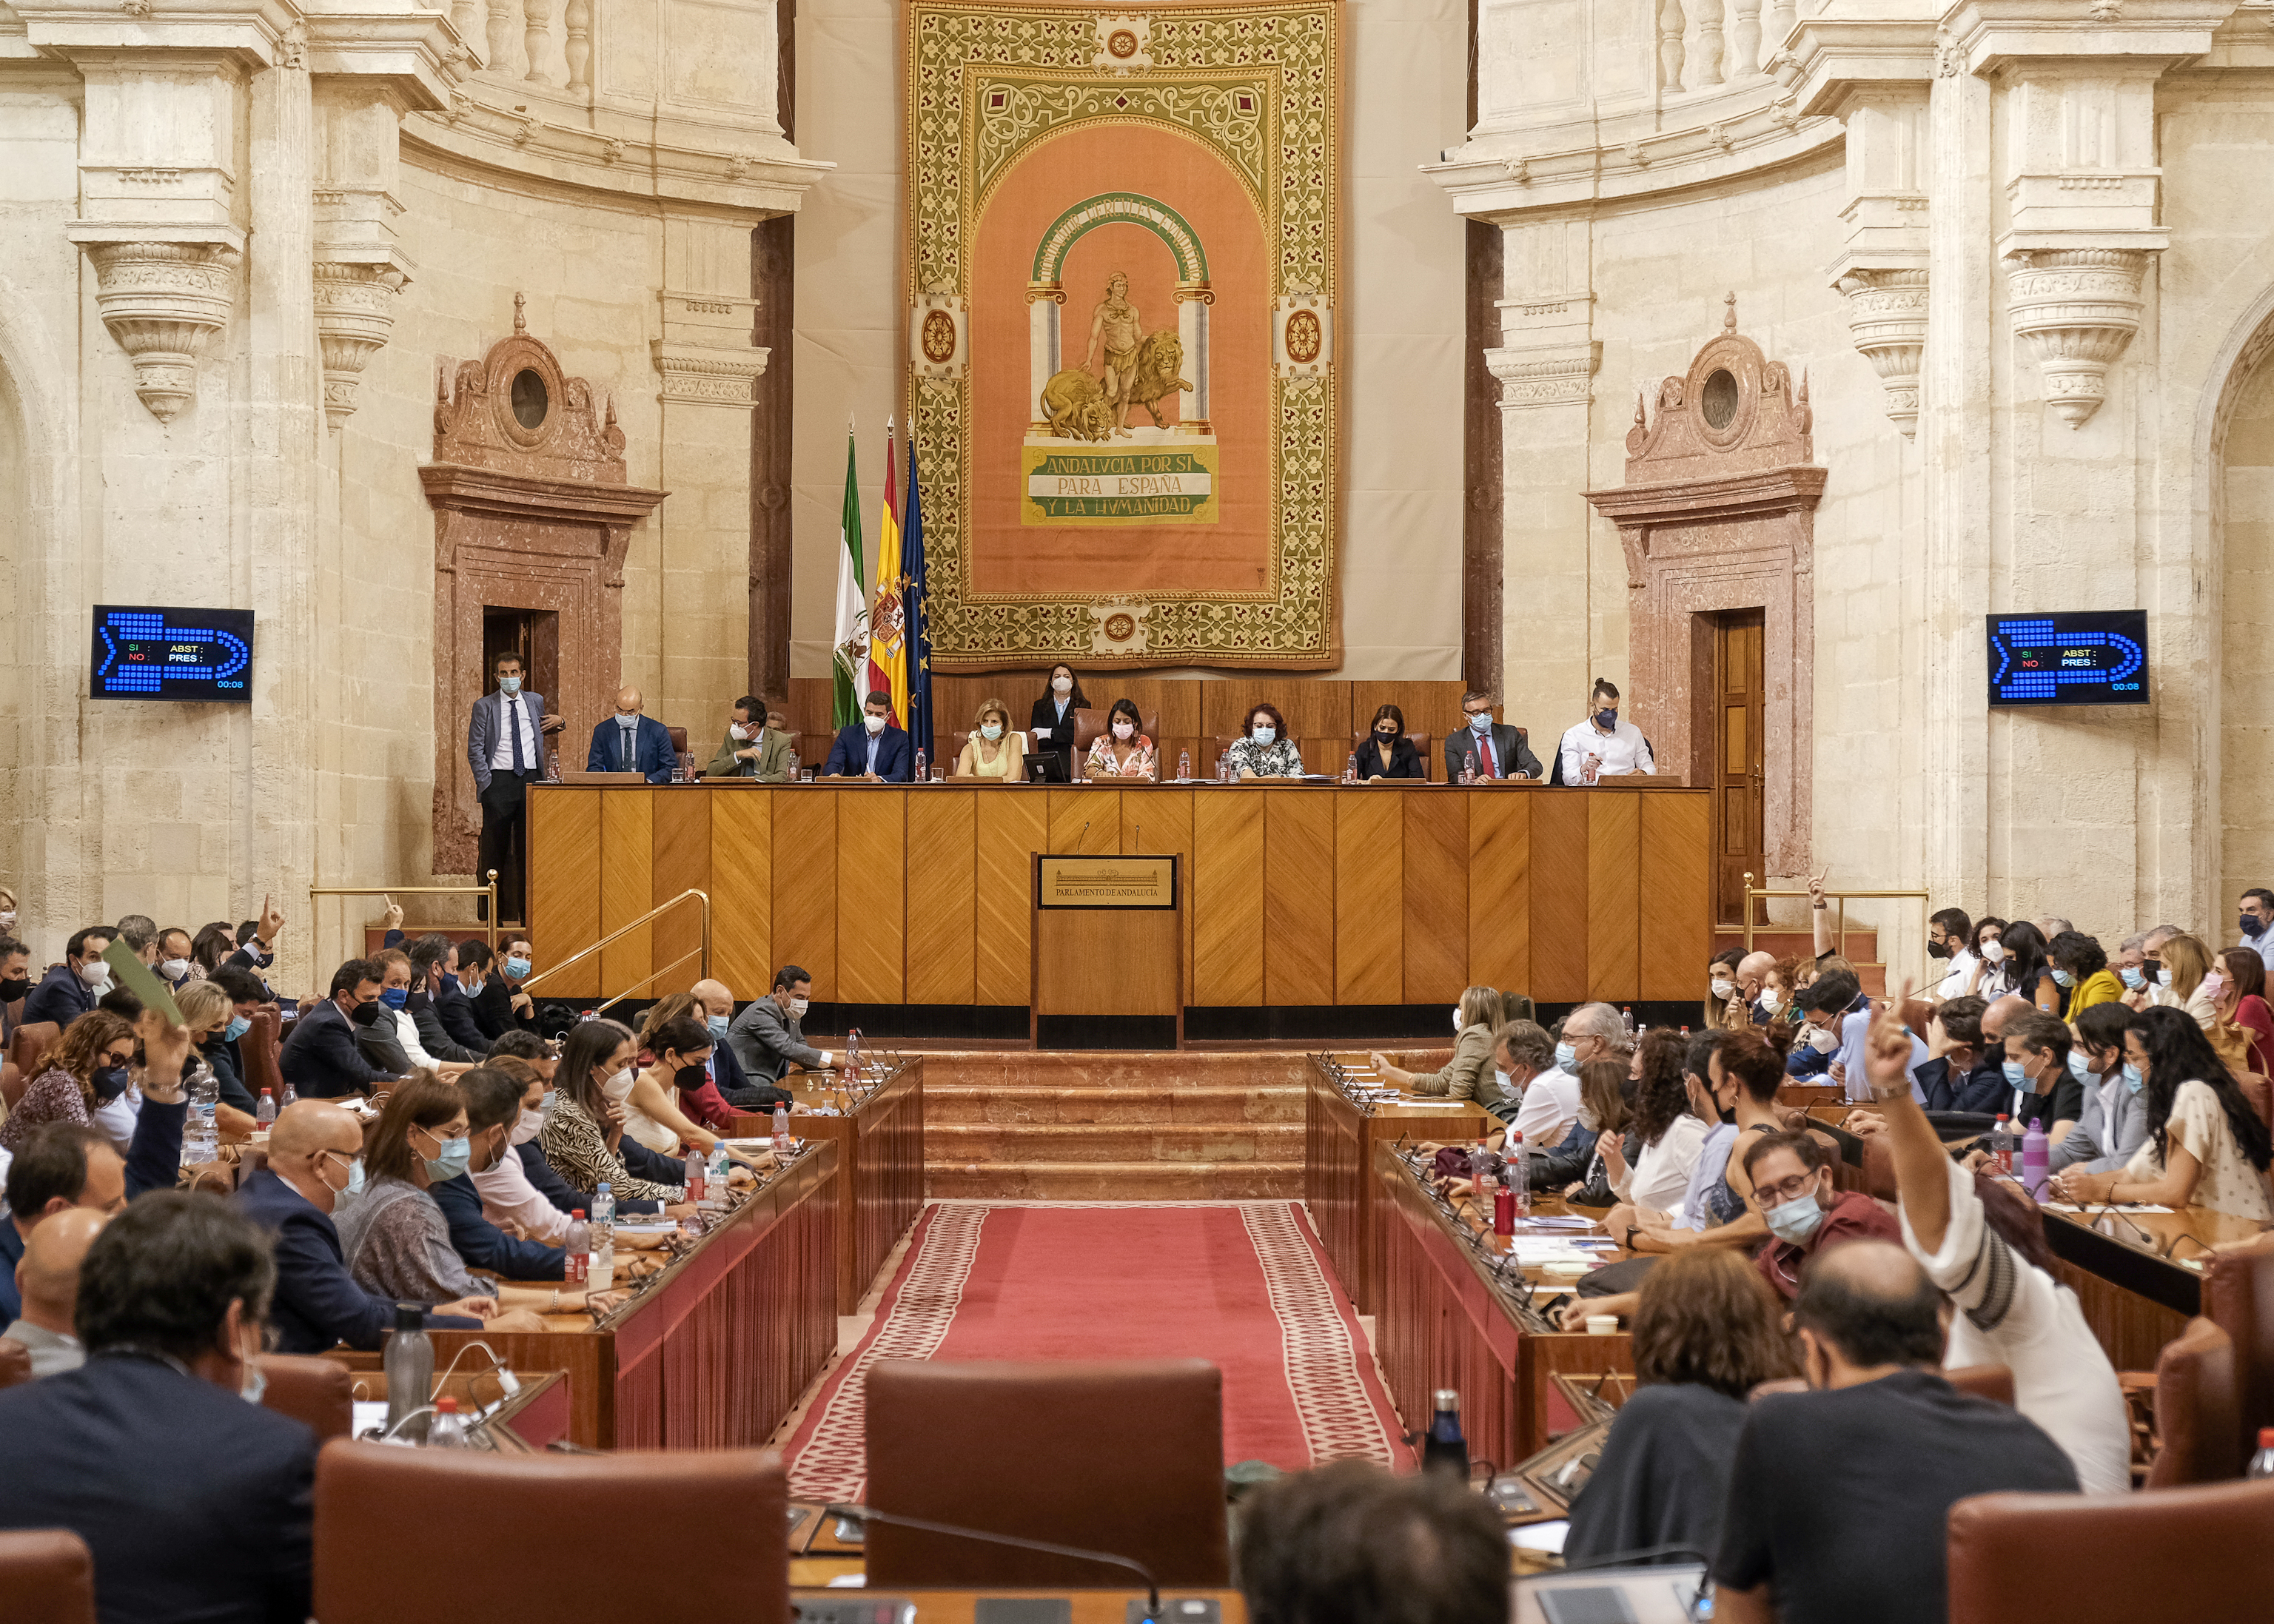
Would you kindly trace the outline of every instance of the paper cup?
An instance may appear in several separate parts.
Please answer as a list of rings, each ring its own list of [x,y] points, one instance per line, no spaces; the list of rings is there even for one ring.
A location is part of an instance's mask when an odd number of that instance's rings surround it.
[[[1591,1315],[1585,1319],[1585,1327],[1587,1334],[1599,1336],[1616,1335],[1618,1328],[1618,1319],[1616,1315]]]

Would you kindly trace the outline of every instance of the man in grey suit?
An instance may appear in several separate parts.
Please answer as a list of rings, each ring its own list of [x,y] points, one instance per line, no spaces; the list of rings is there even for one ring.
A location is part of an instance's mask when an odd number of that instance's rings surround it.
[[[751,1079],[778,1084],[792,1063],[808,1070],[825,1071],[833,1064],[832,1052],[805,1046],[800,1024],[809,1002],[810,974],[797,965],[786,965],[776,974],[771,996],[754,1000],[730,1024],[727,1041]]]
[[[1543,775],[1540,762],[1529,749],[1525,729],[1491,722],[1492,699],[1487,694],[1472,691],[1463,695],[1464,727],[1448,733],[1442,743],[1447,781],[1459,783],[1465,768],[1472,769],[1480,781],[1523,778],[1537,780]]]
[[[525,921],[523,906],[526,842],[525,786],[542,777],[545,735],[562,727],[561,718],[546,713],[542,695],[523,692],[519,657],[505,652],[495,660],[496,688],[476,700],[470,720],[467,755],[483,810],[478,859],[478,877],[493,868],[498,872],[498,898],[501,921]],[[478,917],[486,917],[486,903],[478,902]]]

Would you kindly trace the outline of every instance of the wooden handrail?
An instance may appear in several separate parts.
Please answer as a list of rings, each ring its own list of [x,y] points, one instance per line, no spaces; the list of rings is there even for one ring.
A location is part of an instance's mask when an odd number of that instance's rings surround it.
[[[316,898],[322,896],[392,896],[395,894],[466,894],[487,898],[483,928],[488,945],[494,951],[497,938],[497,871],[493,868],[486,871],[488,878],[486,885],[442,885],[373,887],[310,887],[310,923],[312,935],[316,912]]]
[[[699,953],[705,979],[709,976],[712,939],[712,906],[708,892],[691,887],[614,930],[595,943],[522,982],[518,990],[528,992],[540,983],[651,921],[689,898],[699,899],[702,909],[702,932]],[[635,983],[633,989],[613,996],[593,1011],[607,1008],[697,955],[689,953]]]

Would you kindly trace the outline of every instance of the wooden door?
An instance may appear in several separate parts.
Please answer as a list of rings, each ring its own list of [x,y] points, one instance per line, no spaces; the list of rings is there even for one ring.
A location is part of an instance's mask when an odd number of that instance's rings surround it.
[[[1720,924],[1742,926],[1743,876],[1751,872],[1757,888],[1766,882],[1764,806],[1764,612],[1730,611],[1715,616],[1711,717],[1713,725],[1706,753],[1712,770],[1715,921]],[[1756,923],[1766,923],[1765,904],[1755,904]]]

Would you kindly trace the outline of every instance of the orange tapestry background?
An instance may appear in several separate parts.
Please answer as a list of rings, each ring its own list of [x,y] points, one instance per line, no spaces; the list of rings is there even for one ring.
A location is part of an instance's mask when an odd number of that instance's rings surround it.
[[[1267,594],[1272,590],[1270,293],[1262,222],[1239,174],[1197,141],[1154,125],[1118,123],[1080,125],[1043,142],[1004,175],[980,219],[972,253],[971,335],[974,408],[969,574],[975,595],[1008,597],[1158,593]],[[1020,525],[1020,444],[1038,406],[1029,396],[1029,313],[1025,293],[1039,241],[1065,210],[1105,191],[1137,192],[1176,209],[1200,238],[1216,300],[1210,313],[1210,419],[1220,449],[1218,523],[1126,529]],[[1082,368],[1095,309],[1113,271],[1126,272],[1144,332],[1177,331],[1176,262],[1167,245],[1144,227],[1116,222],[1093,229],[1068,251],[1060,279],[1068,297],[1062,313],[1061,367]],[[1142,408],[1130,414],[1133,427],[1152,425]],[[1196,380],[1197,357],[1186,357],[1183,376]],[[1163,418],[1174,424],[1178,414],[1163,401]]]

